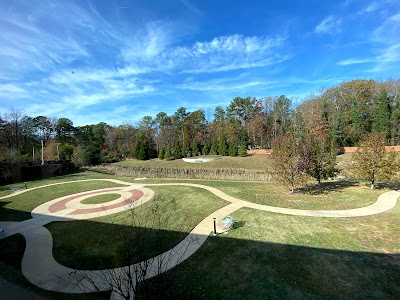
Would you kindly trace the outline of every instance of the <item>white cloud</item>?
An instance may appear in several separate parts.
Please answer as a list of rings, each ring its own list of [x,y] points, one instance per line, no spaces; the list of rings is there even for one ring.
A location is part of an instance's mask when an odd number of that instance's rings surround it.
[[[135,63],[138,61],[148,61],[152,59],[166,49],[173,41],[170,24],[161,22],[151,22],[146,24],[145,28],[136,32],[133,36],[129,38],[125,41],[126,45],[121,50],[122,55],[127,63]]]
[[[23,88],[14,84],[7,83],[5,84],[0,84],[0,98],[7,99],[16,99],[25,98],[29,95],[27,91]]]
[[[399,41],[400,33],[400,12],[399,12],[395,14],[385,19],[385,20],[379,27],[375,29],[372,39],[373,41],[387,44],[396,43]]]
[[[364,59],[350,58],[338,62],[337,64],[340,65],[346,65],[361,64],[374,62],[376,60],[370,59]]]
[[[336,34],[341,32],[341,26],[342,22],[341,18],[337,18],[331,15],[325,18],[315,27],[315,31],[316,33],[327,34]]]
[[[70,35],[61,33],[61,35],[52,32],[52,28],[55,24],[44,26],[44,20],[52,18],[48,11],[44,12],[38,8],[34,8],[29,17],[26,11],[21,7],[21,11],[3,9],[0,13],[0,44],[3,45],[0,54],[0,64],[2,67],[0,71],[0,78],[4,80],[9,79],[14,79],[22,77],[25,72],[30,72],[39,71],[44,72],[55,68],[63,64],[71,62],[78,58],[87,57],[88,54],[85,48],[81,45]]]
[[[249,81],[245,82],[237,80],[217,79],[218,80],[202,81],[194,81],[188,80],[181,84],[176,86],[177,88],[186,90],[205,91],[234,91],[243,89],[256,86],[265,85],[269,84],[274,82],[256,81]]]
[[[164,97],[169,94],[173,98],[177,89],[181,92],[185,85],[189,91],[211,91],[211,86],[221,93],[228,89],[235,91],[261,87],[267,83],[263,80],[253,79],[221,82],[185,82],[177,86],[178,82],[189,73],[198,78],[198,73],[212,73],[269,66],[287,60],[291,57],[284,48],[286,37],[248,36],[237,34],[219,36],[206,40],[199,40],[183,44],[189,37],[180,40],[182,30],[176,22],[158,20],[132,27],[110,22],[89,2],[85,4],[70,2],[44,1],[32,6],[26,2],[22,2],[14,7],[11,3],[2,6],[0,13],[0,43],[2,47],[0,54],[0,96],[5,99],[19,99],[25,106],[29,115],[65,116],[74,118],[84,111],[102,104],[119,104],[142,96],[161,92]],[[182,0],[189,10],[192,2]],[[195,6],[190,8],[195,12]],[[161,76],[163,83],[159,82]]]
[[[268,37],[248,37],[236,34],[236,35],[223,36],[217,37],[210,41],[199,41],[194,43],[190,46],[184,46],[171,48],[163,52],[158,59],[158,66],[166,70],[174,70],[184,73],[208,73],[267,66],[281,62],[290,58],[290,55],[282,54],[278,53],[284,44],[286,39],[280,36],[272,38]]]
[[[369,4],[369,5],[359,12],[359,14],[365,14],[374,12],[378,10],[379,8],[379,4],[377,2],[373,2]]]

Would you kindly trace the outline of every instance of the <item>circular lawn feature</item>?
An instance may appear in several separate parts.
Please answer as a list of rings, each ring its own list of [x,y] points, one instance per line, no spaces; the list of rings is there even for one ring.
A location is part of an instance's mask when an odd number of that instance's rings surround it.
[[[93,196],[82,200],[81,203],[84,204],[100,204],[109,202],[117,199],[122,196],[121,195],[116,193],[113,193],[109,194],[102,194]]]

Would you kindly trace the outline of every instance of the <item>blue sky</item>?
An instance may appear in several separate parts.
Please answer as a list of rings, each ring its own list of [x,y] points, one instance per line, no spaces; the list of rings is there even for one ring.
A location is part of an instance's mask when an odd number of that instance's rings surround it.
[[[244,1],[192,0],[144,1],[110,0],[98,1],[15,0],[0,2],[0,111],[2,115],[12,107],[22,109],[28,116],[68,117],[77,125],[93,124],[103,121],[113,125],[136,121],[146,115],[154,115],[161,111],[172,114],[182,105],[190,111],[203,109],[211,115],[217,105],[226,106],[236,96],[253,96],[258,97],[286,95],[298,102],[322,87],[328,88],[350,79],[368,79],[385,80],[389,78],[399,78],[400,62],[400,2],[396,0],[364,1],[359,0],[333,1],[274,1]]]

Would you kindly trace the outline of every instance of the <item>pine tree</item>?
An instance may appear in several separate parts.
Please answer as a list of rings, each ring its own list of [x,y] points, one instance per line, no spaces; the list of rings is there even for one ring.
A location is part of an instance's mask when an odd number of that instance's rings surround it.
[[[166,148],[164,158],[166,159],[164,160],[170,161],[171,159],[171,152],[169,148]]]
[[[245,145],[243,144],[241,144],[238,151],[238,155],[242,157],[246,157],[247,155],[247,149]]]
[[[138,140],[135,145],[134,151],[134,155],[135,159],[139,159],[140,154],[139,154],[142,142],[141,140]]]
[[[209,154],[212,155],[216,155],[218,154],[217,149],[218,145],[218,141],[215,139],[214,139],[211,146]]]
[[[182,152],[182,157],[190,157],[190,147],[189,143],[187,139],[185,139],[183,143]]]
[[[209,154],[209,152],[208,145],[206,144],[204,144],[202,151],[202,155],[204,155],[204,156]]]
[[[378,101],[379,101],[377,109],[375,112],[374,117],[372,128],[374,132],[381,132],[386,134],[386,137],[389,137],[390,127],[390,107],[389,100],[386,90],[385,92],[384,90],[380,92]]]
[[[163,160],[165,157],[164,149],[161,147],[160,149],[158,158],[161,160]]]
[[[195,138],[192,144],[192,150],[193,156],[198,156],[199,150],[198,146],[197,139]]]
[[[236,142],[232,141],[231,142],[229,145],[229,147],[228,152],[229,156],[237,156],[237,149]]]
[[[176,140],[173,151],[173,155],[174,159],[178,159],[182,158],[181,150],[179,144],[178,140],[177,142]]]
[[[219,155],[226,156],[227,154],[227,145],[225,135],[223,134],[221,138],[219,143],[218,150]]]

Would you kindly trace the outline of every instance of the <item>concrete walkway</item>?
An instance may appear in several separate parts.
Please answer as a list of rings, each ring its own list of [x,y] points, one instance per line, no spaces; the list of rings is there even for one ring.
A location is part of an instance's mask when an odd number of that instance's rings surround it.
[[[275,207],[248,202],[231,196],[213,187],[191,183],[136,184],[110,179],[93,179],[113,182],[127,187],[109,188],[75,194],[49,201],[39,206],[32,211],[32,219],[20,222],[0,222],[0,227],[5,228],[6,234],[3,238],[19,233],[23,235],[26,240],[26,247],[21,266],[22,272],[29,281],[37,286],[47,290],[68,293],[77,293],[112,290],[111,299],[120,299],[121,297],[116,290],[128,292],[134,284],[127,274],[132,274],[133,270],[146,269],[140,280],[148,279],[172,268],[188,258],[198,250],[213,230],[213,218],[220,220],[243,207],[290,215],[316,217],[332,217],[337,218],[366,216],[384,212],[389,210],[396,206],[400,192],[393,191],[382,194],[374,204],[361,208],[342,210],[305,210]],[[116,213],[144,203],[152,198],[155,193],[148,187],[152,186],[188,186],[205,189],[220,198],[231,203],[214,212],[202,220],[178,245],[163,253],[146,261],[125,267],[103,270],[79,270],[68,268],[56,262],[52,254],[53,246],[52,234],[43,225],[53,221],[67,221],[97,217]],[[93,196],[108,193],[116,193],[121,195],[118,199],[102,204],[82,204],[81,201]],[[69,183],[67,182],[47,185],[20,191],[0,198],[8,198],[39,188]],[[78,180],[71,182],[93,181],[91,180]],[[223,232],[220,226],[217,231]]]

